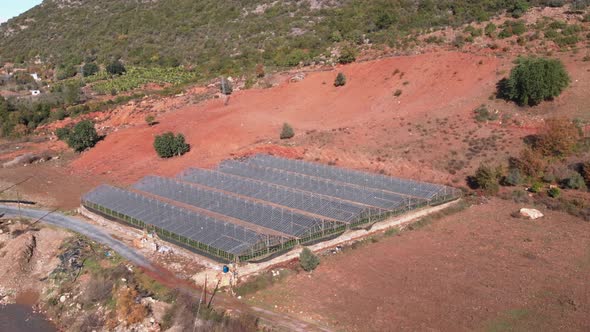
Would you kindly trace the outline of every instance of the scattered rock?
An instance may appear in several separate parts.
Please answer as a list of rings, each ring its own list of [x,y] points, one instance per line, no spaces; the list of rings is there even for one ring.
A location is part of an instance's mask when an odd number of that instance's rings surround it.
[[[301,72],[296,74],[290,78],[290,82],[295,83],[295,82],[299,82],[305,79],[306,75],[305,73]]]
[[[540,218],[544,216],[541,212],[535,209],[521,208],[520,211],[519,210],[521,216],[529,219],[534,220]]]
[[[62,304],[63,303],[66,301],[66,296],[64,295],[62,295],[59,300]]]

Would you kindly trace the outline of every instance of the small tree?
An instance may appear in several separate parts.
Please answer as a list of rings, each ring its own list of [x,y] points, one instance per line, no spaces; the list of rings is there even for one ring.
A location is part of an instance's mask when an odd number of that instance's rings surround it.
[[[120,75],[126,72],[126,69],[122,62],[121,62],[118,60],[116,60],[109,64],[106,68],[107,72],[112,75]]]
[[[339,72],[334,82],[334,86],[337,87],[343,86],[345,85],[347,80],[346,81],[346,76],[341,72]]]
[[[288,123],[284,123],[280,135],[280,139],[289,139],[293,137],[294,137],[295,134],[293,129]]]
[[[557,59],[550,59],[530,57],[525,57],[517,60],[517,65],[512,70],[509,78],[501,81],[498,85],[498,94],[502,97],[512,100],[522,105],[528,105],[533,106],[538,104],[542,101],[551,99],[559,95],[569,84],[570,78],[561,61]]]
[[[77,123],[70,131],[66,132],[59,133],[66,141],[69,146],[77,152],[80,152],[92,147],[94,147],[100,138],[97,133],[94,127],[94,123],[89,120],[84,120]]]
[[[83,77],[86,77],[91,76],[95,74],[99,71],[99,67],[94,63],[90,62],[91,63],[87,63],[82,67],[82,71]]]
[[[155,116],[151,114],[150,114],[145,117],[145,120],[148,125],[148,126],[152,126],[156,124]]]
[[[300,266],[306,271],[308,272],[312,271],[320,264],[320,260],[318,256],[313,253],[309,248],[305,247],[300,254],[299,258],[300,262]]]
[[[162,158],[170,158],[175,156],[179,156],[184,154],[190,150],[190,145],[185,142],[185,137],[181,134],[175,135],[171,132],[167,132],[163,134],[156,136],[154,142],[154,147],[158,155]]]

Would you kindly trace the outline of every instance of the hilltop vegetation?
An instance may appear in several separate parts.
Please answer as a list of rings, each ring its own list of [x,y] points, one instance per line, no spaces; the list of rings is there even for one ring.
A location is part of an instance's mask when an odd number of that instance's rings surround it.
[[[222,73],[235,74],[251,71],[260,63],[272,66],[293,66],[315,60],[327,59],[330,55],[329,48],[337,44],[343,49],[368,42],[393,46],[404,45],[406,37],[412,32],[441,26],[457,26],[470,21],[483,21],[505,9],[516,18],[530,5],[561,5],[567,1],[544,0],[522,1],[495,0],[393,1],[340,0],[332,1],[314,1],[313,6],[307,1],[265,1],[162,0],[149,2],[110,0],[88,0],[76,2],[45,0],[42,4],[3,25],[0,31],[0,60],[18,63],[36,58],[51,64],[66,74],[76,73],[70,68],[89,62],[107,64],[122,58],[128,65],[176,67],[180,64],[191,65],[206,76]],[[586,1],[575,0],[578,6],[587,6]]]

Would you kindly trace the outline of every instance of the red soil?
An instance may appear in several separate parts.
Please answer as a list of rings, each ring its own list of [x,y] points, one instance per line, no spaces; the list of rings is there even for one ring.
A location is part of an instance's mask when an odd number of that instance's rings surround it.
[[[587,281],[590,276],[590,224],[565,214],[545,211],[546,217],[534,221],[511,218],[510,213],[519,209],[519,205],[494,199],[491,203],[475,206],[458,214],[444,218],[416,231],[410,231],[334,255],[324,256],[320,265],[311,276],[304,272],[294,275],[263,291],[247,296],[249,302],[310,320],[322,322],[340,331],[472,331],[476,330],[503,331],[537,330],[544,331],[590,331],[590,286]]]
[[[272,89],[238,91],[232,95],[228,107],[219,99],[186,106],[158,117],[159,125],[149,127],[137,119],[133,127],[119,130],[109,135],[93,149],[85,153],[70,165],[76,173],[105,174],[118,181],[128,183],[148,174],[172,175],[190,166],[212,166],[233,155],[242,155],[254,150],[305,157],[309,159],[335,160],[352,167],[372,167],[375,150],[394,143],[398,148],[417,139],[403,127],[407,122],[456,116],[456,121],[464,122],[480,99],[487,97],[497,81],[496,71],[500,61],[493,56],[486,57],[454,52],[439,53],[393,58],[348,65],[332,71],[311,73],[301,82],[284,84]],[[152,145],[154,136],[166,131],[183,132],[193,149],[184,156],[167,160],[158,159]],[[413,165],[388,158],[389,171],[398,174],[440,180],[440,171],[428,176]],[[288,122],[295,128],[297,137],[288,144],[299,147],[294,149],[280,147],[277,138],[283,122]],[[344,72],[348,79],[346,87],[336,88],[332,84],[338,71]],[[324,145],[325,136],[335,143],[328,146]],[[345,139],[334,139],[333,134],[340,132]],[[392,95],[399,88],[403,94],[397,98]]]

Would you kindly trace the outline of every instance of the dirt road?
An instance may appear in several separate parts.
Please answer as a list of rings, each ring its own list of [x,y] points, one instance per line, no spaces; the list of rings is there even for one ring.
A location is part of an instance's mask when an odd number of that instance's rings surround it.
[[[120,241],[115,239],[97,227],[87,223],[79,219],[61,214],[57,212],[42,210],[22,208],[20,209],[14,206],[0,205],[0,214],[4,213],[7,216],[15,217],[20,215],[26,217],[36,220],[41,218],[44,223],[68,229],[86,236],[94,240],[110,247],[123,257],[137,265],[149,269],[153,269],[152,264],[142,255],[130,248]]]

